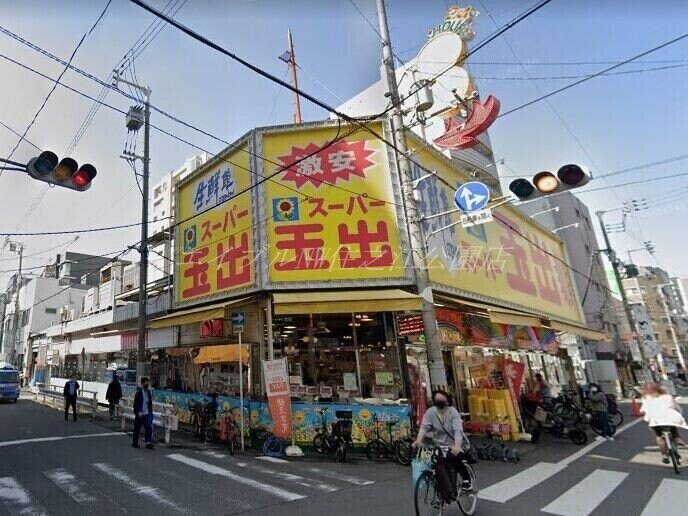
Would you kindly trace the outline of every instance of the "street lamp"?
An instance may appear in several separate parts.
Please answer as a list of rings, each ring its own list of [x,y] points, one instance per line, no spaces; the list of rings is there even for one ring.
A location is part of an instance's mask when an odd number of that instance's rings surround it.
[[[578,228],[580,224],[580,223],[576,222],[578,223],[574,223],[563,226],[552,230],[553,233],[556,233],[565,229],[573,227]]]
[[[552,208],[551,208],[534,213],[530,215],[530,218],[533,218],[540,215],[550,212],[554,211],[555,212],[559,212],[560,208],[561,207],[557,206]]]

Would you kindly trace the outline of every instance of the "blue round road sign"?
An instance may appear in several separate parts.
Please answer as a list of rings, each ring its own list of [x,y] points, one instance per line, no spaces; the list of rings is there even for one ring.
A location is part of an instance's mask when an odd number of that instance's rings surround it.
[[[459,186],[455,193],[454,200],[456,206],[462,211],[468,213],[481,210],[489,203],[490,197],[490,193],[489,189],[484,183],[476,181],[472,181]]]

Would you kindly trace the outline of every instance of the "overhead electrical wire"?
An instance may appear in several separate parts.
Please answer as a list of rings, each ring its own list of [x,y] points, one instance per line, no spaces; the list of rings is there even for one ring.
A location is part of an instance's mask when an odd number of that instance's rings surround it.
[[[67,64],[58,77],[55,83],[48,93],[21,136],[19,140],[10,153],[7,159],[11,159],[15,152],[30,130],[45,107],[56,88],[58,84],[69,68],[69,66],[87,37],[93,32],[106,13],[112,1],[113,0],[108,0],[105,6],[99,16],[88,31],[84,33],[71,54]],[[4,167],[0,165],[0,176],[1,178],[4,168]]]
[[[36,149],[40,151],[42,151],[43,150],[27,138],[23,136],[18,132],[8,125],[2,121],[0,121],[0,125],[1,125],[8,130],[20,138],[24,141],[28,143]]]

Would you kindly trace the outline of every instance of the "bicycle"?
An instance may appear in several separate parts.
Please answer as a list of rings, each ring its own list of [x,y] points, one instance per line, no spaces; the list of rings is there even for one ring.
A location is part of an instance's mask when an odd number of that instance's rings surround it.
[[[661,427],[662,435],[666,445],[667,453],[671,461],[674,470],[676,474],[680,474],[681,457],[680,457],[676,443],[672,433],[673,427]]]
[[[454,500],[445,500],[438,490],[437,466],[439,454],[449,453],[447,449],[434,448],[431,452],[429,468],[422,472],[415,484],[414,493],[414,505],[416,516],[426,515],[441,516],[446,506],[450,505]],[[462,460],[469,475],[470,487],[464,487],[459,475],[454,472],[456,476],[455,481],[458,495],[456,500],[460,510],[466,516],[472,516],[476,511],[478,496],[478,492],[475,473],[472,467],[467,461]]]
[[[392,429],[399,419],[390,419],[384,422],[388,429],[389,437],[388,441],[381,437],[380,425],[383,421],[379,418],[377,414],[374,414],[374,420],[375,438],[368,443],[366,447],[366,456],[371,460],[381,460],[392,457],[402,465],[409,465],[411,461],[411,442],[410,438],[404,439],[394,439]]]
[[[316,452],[320,454],[328,454],[335,451],[335,462],[346,462],[348,458],[348,449],[351,441],[352,427],[352,411],[336,411],[337,420],[332,424],[332,432],[329,431],[326,420],[326,413],[329,407],[323,407],[318,412],[321,417],[321,430],[313,437],[313,446]]]
[[[191,416],[190,423],[192,427],[192,434],[198,437],[203,437],[206,442],[215,442],[217,434],[215,412],[217,407],[214,403],[206,401],[197,401],[189,400],[188,405]]]
[[[230,455],[234,455],[236,449],[240,447],[239,440],[239,428],[230,409],[225,409],[222,414],[222,418],[223,432],[226,436],[226,441]]]
[[[282,440],[272,434],[268,434],[268,437],[265,442],[263,446],[262,451],[263,455],[271,457],[281,457],[285,455],[286,450],[286,446]]]

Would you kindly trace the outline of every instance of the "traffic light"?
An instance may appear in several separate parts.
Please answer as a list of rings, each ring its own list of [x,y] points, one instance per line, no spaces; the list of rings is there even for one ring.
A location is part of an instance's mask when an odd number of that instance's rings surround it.
[[[575,164],[567,164],[558,169],[556,176],[553,172],[547,171],[543,171],[539,172],[533,176],[532,180],[521,178],[516,179],[510,183],[509,187],[510,191],[523,201],[533,199],[555,193],[580,187],[588,183],[591,178],[589,172],[586,167]]]
[[[26,171],[32,178],[55,185],[79,191],[84,191],[89,189],[92,181],[98,173],[93,165],[85,164],[80,167],[74,159],[67,157],[58,162],[58,158],[56,154],[50,151],[44,151],[37,157],[32,158],[26,166]]]

